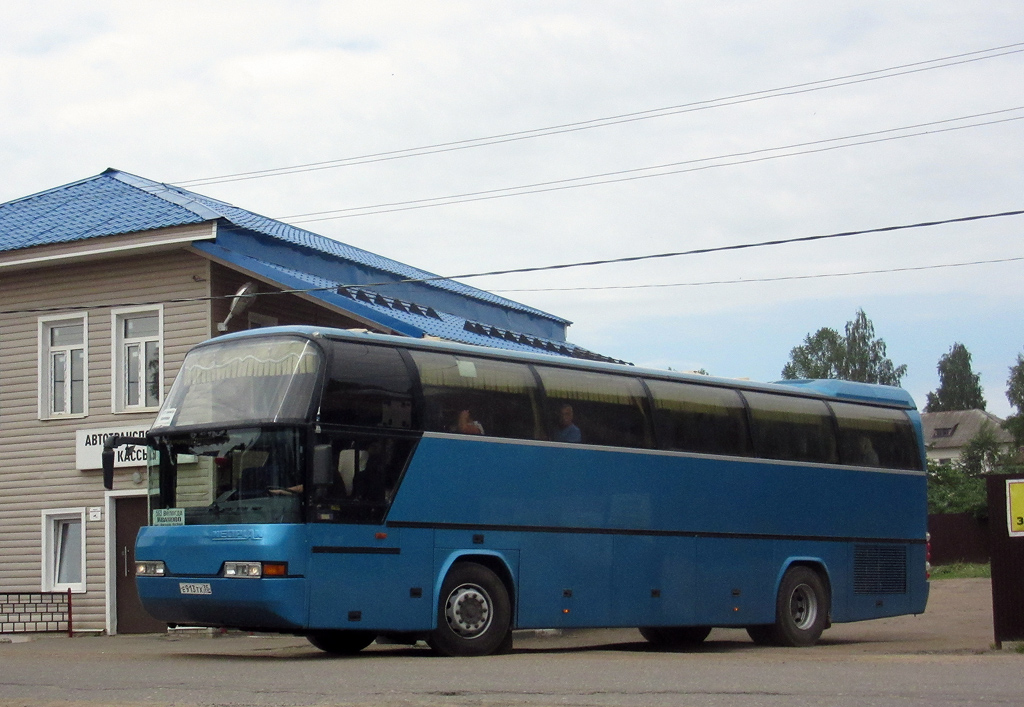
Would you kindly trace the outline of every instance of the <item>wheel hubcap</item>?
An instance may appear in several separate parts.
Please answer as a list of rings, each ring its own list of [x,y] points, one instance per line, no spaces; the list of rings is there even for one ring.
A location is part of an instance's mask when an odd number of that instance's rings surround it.
[[[796,627],[801,630],[806,630],[814,624],[818,611],[817,597],[813,590],[807,584],[800,584],[794,589],[790,599],[790,610],[792,619]]]
[[[481,587],[471,584],[466,584],[455,588],[448,597],[445,608],[445,614],[447,622],[452,631],[464,638],[475,638],[485,633],[490,624],[492,615],[489,597]]]

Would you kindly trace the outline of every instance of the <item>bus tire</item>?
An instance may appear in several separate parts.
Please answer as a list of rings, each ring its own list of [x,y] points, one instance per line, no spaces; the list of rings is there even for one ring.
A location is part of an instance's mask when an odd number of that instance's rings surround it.
[[[435,652],[447,656],[481,656],[507,651],[511,646],[511,606],[508,591],[499,577],[487,567],[471,562],[461,562],[452,566],[443,582],[438,604],[437,628],[428,636],[428,643]]]
[[[320,631],[306,635],[308,641],[315,647],[325,652],[336,655],[351,655],[359,652],[371,644],[376,637],[374,633],[368,631],[348,630],[333,630],[329,631]]]
[[[754,643],[758,645],[776,645],[774,632],[775,628],[774,624],[766,624],[762,625],[754,625],[746,627],[746,631]]]
[[[748,633],[755,643],[794,647],[807,647],[816,644],[827,625],[830,609],[830,599],[824,583],[818,573],[806,566],[793,566],[786,571],[780,585],[776,603],[776,620],[774,624],[747,627]]]
[[[682,626],[678,627],[639,627],[640,634],[650,643],[655,646],[670,648],[694,647],[702,643],[710,633],[711,626]]]

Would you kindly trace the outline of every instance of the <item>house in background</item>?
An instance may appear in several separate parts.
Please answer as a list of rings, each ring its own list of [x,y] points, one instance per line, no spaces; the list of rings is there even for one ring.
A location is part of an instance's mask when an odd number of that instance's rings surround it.
[[[921,417],[927,460],[945,464],[951,463],[958,460],[964,447],[987,425],[991,428],[998,442],[1008,449],[1013,441],[1012,435],[1002,427],[1003,420],[987,412],[980,410],[964,410],[939,412],[922,413]]]
[[[430,273],[189,191],[109,169],[100,175],[0,205],[0,592],[73,591],[76,631],[141,632],[164,630],[143,612],[135,594],[133,553],[136,531],[147,522],[145,453],[129,450],[119,456],[113,492],[103,490],[100,453],[104,436],[147,431],[189,347],[224,331],[283,324],[355,328],[414,337],[434,337],[483,346],[609,360],[566,342],[567,320]],[[231,298],[243,285],[254,295],[244,313],[228,317]]]

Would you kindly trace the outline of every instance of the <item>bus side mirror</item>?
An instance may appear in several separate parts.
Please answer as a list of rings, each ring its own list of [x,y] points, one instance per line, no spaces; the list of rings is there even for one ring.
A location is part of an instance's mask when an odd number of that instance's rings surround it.
[[[104,487],[108,490],[112,490],[113,484],[114,466],[115,456],[114,448],[128,444],[133,445],[148,445],[150,440],[145,437],[137,437],[113,435],[107,437],[104,441],[103,449],[101,454],[103,473],[103,481]]]
[[[112,448],[103,447],[102,454],[103,484],[105,489],[112,490],[113,486],[114,466],[114,457],[115,453]]]

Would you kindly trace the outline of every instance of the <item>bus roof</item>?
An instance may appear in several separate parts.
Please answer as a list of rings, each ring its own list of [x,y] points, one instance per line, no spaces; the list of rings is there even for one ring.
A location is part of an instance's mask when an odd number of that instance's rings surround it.
[[[830,379],[818,380],[785,380],[768,383],[657,369],[653,369],[539,353],[506,350],[433,339],[418,339],[363,331],[301,325],[291,325],[248,330],[219,336],[202,344],[269,335],[298,335],[314,338],[326,338],[351,341],[367,341],[404,347],[500,358],[547,365],[685,381],[729,388],[851,401],[916,410],[916,404],[908,392],[898,387]]]

